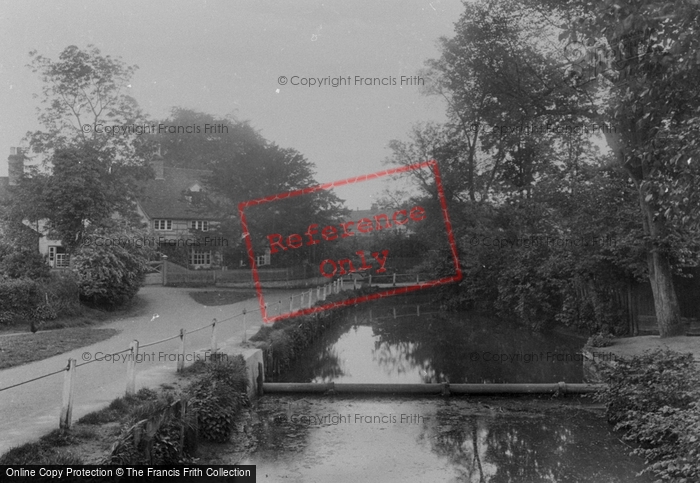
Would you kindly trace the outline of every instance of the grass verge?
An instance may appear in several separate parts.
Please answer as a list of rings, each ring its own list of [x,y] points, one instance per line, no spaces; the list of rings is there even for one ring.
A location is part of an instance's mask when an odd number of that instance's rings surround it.
[[[72,328],[16,335],[0,336],[0,370],[51,357],[78,348],[96,343],[110,338],[120,332],[114,329],[100,329],[89,327],[76,327]]]
[[[208,306],[230,305],[252,298],[256,298],[256,292],[249,290],[243,291],[216,291],[190,292],[189,294],[195,301],[203,305]]]
[[[115,399],[105,408],[83,416],[68,431],[55,430],[36,441],[12,448],[0,457],[0,465],[66,465],[73,464],[166,465],[192,463],[212,449],[211,444],[199,450],[199,443],[205,440],[218,443],[229,442],[236,431],[237,422],[244,408],[249,407],[247,396],[247,373],[242,356],[230,357],[223,355],[205,363],[198,361],[183,372],[180,379],[175,385],[162,385],[158,391],[144,388],[133,395]]]

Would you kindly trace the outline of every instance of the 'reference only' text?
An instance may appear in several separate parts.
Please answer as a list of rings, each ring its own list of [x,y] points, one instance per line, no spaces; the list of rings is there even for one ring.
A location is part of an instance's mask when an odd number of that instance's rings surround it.
[[[267,235],[271,255],[282,251],[298,249],[305,245],[310,246],[318,244],[322,241],[333,241],[354,236],[358,234],[365,234],[407,224],[411,221],[418,222],[426,218],[425,209],[420,206],[415,206],[409,210],[401,209],[396,211],[390,216],[386,214],[377,214],[371,218],[363,218],[357,221],[349,221],[335,225],[328,225],[321,229],[317,223],[310,224],[303,236],[296,233],[290,234],[285,237],[277,233]],[[338,260],[326,259],[320,263],[319,268],[321,275],[328,278],[369,270],[373,267],[372,259],[377,260],[378,266],[375,273],[386,273],[385,265],[390,250],[383,250],[379,252],[371,252],[371,256],[366,256],[364,251],[356,252],[360,263],[356,268],[351,259],[347,258]],[[353,232],[353,226],[358,230]]]

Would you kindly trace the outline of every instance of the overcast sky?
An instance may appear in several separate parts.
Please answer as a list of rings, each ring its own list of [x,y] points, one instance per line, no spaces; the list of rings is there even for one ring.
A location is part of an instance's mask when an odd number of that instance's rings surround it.
[[[422,96],[417,86],[399,85],[401,76],[414,76],[427,59],[438,57],[437,38],[452,35],[453,27],[464,7],[458,0],[300,0],[286,1],[257,0],[140,2],[124,0],[109,2],[81,0],[49,2],[0,0],[0,152],[4,161],[11,146],[18,146],[26,131],[37,128],[34,94],[40,91],[39,79],[26,67],[31,49],[55,59],[66,46],[95,44],[104,54],[121,57],[126,63],[140,66],[132,82],[131,94],[152,118],[165,118],[174,105],[222,116],[231,114],[248,121],[266,137],[284,147],[295,147],[317,166],[317,180],[326,182],[385,169],[381,162],[390,154],[386,144],[392,139],[404,139],[412,123],[444,119],[444,107],[440,99]],[[352,77],[394,78],[397,85],[377,86],[304,87],[291,85],[292,77]],[[358,186],[340,193],[352,208],[367,208],[371,202],[369,189]],[[7,163],[0,161],[0,176],[7,176]],[[287,77],[288,85],[279,85],[279,76]]]

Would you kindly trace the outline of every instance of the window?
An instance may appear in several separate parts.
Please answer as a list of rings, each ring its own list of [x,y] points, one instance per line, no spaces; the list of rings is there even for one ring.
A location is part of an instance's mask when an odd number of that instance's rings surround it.
[[[54,268],[66,268],[70,266],[70,260],[69,256],[65,251],[65,247],[59,246],[49,246],[49,253],[48,251],[49,259],[49,265]]]
[[[193,265],[211,265],[211,251],[193,250],[191,253],[191,258],[190,263]]]
[[[172,228],[172,220],[161,220],[158,219],[154,220],[154,229],[157,230],[171,230]]]
[[[191,229],[204,231],[208,231],[208,221],[192,221],[191,224]]]

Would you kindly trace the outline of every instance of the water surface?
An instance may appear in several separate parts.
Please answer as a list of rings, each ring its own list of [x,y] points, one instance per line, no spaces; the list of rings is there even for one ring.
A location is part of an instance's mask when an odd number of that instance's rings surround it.
[[[580,351],[585,341],[581,338],[556,334],[535,333],[506,321],[501,321],[470,313],[440,313],[435,306],[415,303],[416,297],[395,297],[390,300],[357,306],[318,339],[291,368],[275,378],[277,382],[419,383],[426,382],[477,383],[546,383],[563,381],[569,383],[583,382],[582,358]]]

